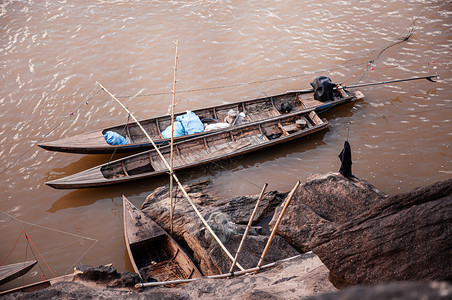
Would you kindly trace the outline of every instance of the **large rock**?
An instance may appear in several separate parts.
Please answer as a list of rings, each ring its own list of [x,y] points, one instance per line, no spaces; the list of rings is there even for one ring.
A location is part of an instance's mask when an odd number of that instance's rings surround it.
[[[310,242],[317,235],[321,233],[331,224],[338,224],[343,223],[349,220],[354,216],[368,210],[373,205],[382,201],[382,199],[388,196],[367,182],[358,178],[348,179],[337,173],[329,173],[325,174],[315,174],[310,176],[305,184],[300,185],[294,195],[292,200],[285,213],[276,233],[281,236],[300,252],[305,252],[310,251]],[[277,209],[269,225],[272,229],[282,209],[280,205]]]
[[[83,299],[193,299],[229,299],[242,300],[259,298],[264,299],[302,299],[319,293],[335,291],[333,285],[327,280],[328,270],[321,262],[318,257],[312,254],[306,254],[286,262],[279,262],[274,268],[265,270],[255,274],[250,274],[238,277],[223,279],[203,279],[172,288],[158,287],[138,289],[108,288],[106,286],[94,285],[90,282],[78,280],[71,282],[61,282],[43,290],[35,292],[10,294],[2,297],[2,299]],[[108,271],[105,277],[109,276]]]
[[[209,187],[209,180],[185,187],[190,197],[213,230],[229,251],[234,257],[258,197],[258,195],[237,197],[229,199],[219,199]],[[210,275],[228,272],[232,261],[219,246],[200,220],[189,203],[183,196],[179,189],[176,194],[176,204],[173,222],[173,236],[183,245],[187,246],[203,274]],[[157,222],[161,227],[170,233],[170,211],[169,190],[167,186],[156,189],[146,200],[142,207],[143,212]],[[237,263],[246,268],[256,267],[268,238],[268,234],[259,226],[252,226]],[[276,236],[263,263],[272,262],[299,254],[299,253],[280,237]],[[262,219],[281,202],[285,194],[273,191],[266,193],[255,217],[255,223]]]
[[[426,187],[416,189],[409,193],[401,194],[382,200],[367,211],[342,224],[332,224],[321,234],[316,235],[310,246],[330,270],[330,280],[338,287],[359,284],[374,284],[395,280],[399,281],[408,280],[441,280],[452,281],[452,245],[451,241],[452,233],[452,179]]]
[[[358,299],[362,300],[385,299],[399,299],[408,300],[431,299],[452,299],[452,286],[446,282],[392,282],[375,286],[354,286],[338,291],[319,294],[307,298],[306,300],[353,300]]]

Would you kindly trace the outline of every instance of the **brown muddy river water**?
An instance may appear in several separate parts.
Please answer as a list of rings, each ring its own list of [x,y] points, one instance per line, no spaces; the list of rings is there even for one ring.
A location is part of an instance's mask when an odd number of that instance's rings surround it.
[[[105,1],[75,1],[67,0],[28,1],[0,0],[0,81],[0,224],[1,228],[0,259],[5,260],[24,229],[57,277],[71,271],[74,266],[82,264],[98,265],[112,263],[120,271],[131,270],[124,243],[122,219],[122,194],[138,205],[156,188],[169,183],[166,176],[106,188],[79,190],[54,190],[43,183],[111,160],[111,155],[81,155],[48,152],[37,147],[37,143],[127,122],[127,113],[102,90],[90,100],[90,95],[99,91],[98,81],[120,99],[140,119],[168,113],[172,95],[175,40],[179,39],[176,97],[176,110],[181,111],[308,88],[314,77],[327,74],[334,82],[348,85],[437,74],[442,78],[435,83],[422,80],[360,88],[366,96],[364,100],[335,108],[321,115],[331,122],[329,129],[306,138],[233,159],[179,173],[182,184],[210,178],[220,194],[227,196],[259,193],[264,183],[269,182],[269,190],[288,190],[314,172],[338,171],[340,164],[338,156],[347,137],[352,147],[353,173],[391,195],[452,177],[451,128],[452,107],[451,74],[451,23],[452,5],[450,1],[390,0],[346,1]],[[5,263],[14,263],[34,258],[23,235]],[[40,280],[42,271],[35,267],[32,272],[1,289]],[[384,49],[411,31],[409,40]],[[41,261],[40,266],[48,278],[52,276]]]

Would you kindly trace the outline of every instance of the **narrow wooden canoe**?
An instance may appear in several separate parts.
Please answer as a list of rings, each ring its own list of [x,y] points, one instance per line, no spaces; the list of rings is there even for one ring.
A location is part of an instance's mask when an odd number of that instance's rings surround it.
[[[256,123],[240,125],[229,129],[190,139],[174,144],[173,159],[173,167],[175,171],[204,164],[215,161],[236,156],[299,138],[326,128],[330,124],[325,120],[321,120],[314,111],[304,113],[287,115],[283,117],[277,117]],[[145,178],[167,173],[168,170],[157,152],[153,149],[123,158],[62,178],[45,183],[53,188],[64,189],[98,187]],[[170,161],[170,146],[159,148],[166,160]]]
[[[24,262],[0,266],[0,285],[4,284],[27,273],[30,270],[37,264],[37,261],[27,261],[25,262]]]
[[[74,274],[67,274],[69,275],[65,275],[33,283],[18,287],[3,291],[0,291],[0,296],[17,292],[23,292],[25,293],[32,292],[44,289],[56,283],[64,281],[73,281],[74,277]]]
[[[158,281],[164,281],[180,279],[186,279],[202,277],[202,275],[188,255],[171,236],[166,233],[159,225],[147,216],[130,202],[124,195],[123,197],[124,225],[125,241],[130,260],[136,273],[140,276],[143,281],[148,281],[152,278]]]
[[[314,110],[319,111],[341,104],[356,100],[362,97],[361,92],[346,92],[342,89],[335,92],[334,100],[326,102],[314,100],[312,91],[296,91],[278,95],[199,109],[192,111],[202,120],[210,120],[205,123],[212,122],[216,120],[223,122],[231,109],[246,113],[245,122],[255,122],[278,116],[285,115],[284,107],[291,106],[291,112],[298,112]],[[93,154],[131,152],[144,151],[152,148],[152,144],[148,140],[142,131],[136,123],[132,122],[87,133],[79,134],[64,138],[40,144],[39,147],[52,151],[88,154]],[[166,144],[169,140],[162,137],[161,132],[171,125],[171,117],[167,115],[139,121],[140,123],[156,144]],[[113,131],[125,137],[129,142],[129,144],[111,146],[105,140],[103,134],[108,131]],[[211,132],[203,132],[197,134],[187,135],[175,138],[175,140],[181,140],[209,133]],[[175,116],[184,114],[180,113]]]

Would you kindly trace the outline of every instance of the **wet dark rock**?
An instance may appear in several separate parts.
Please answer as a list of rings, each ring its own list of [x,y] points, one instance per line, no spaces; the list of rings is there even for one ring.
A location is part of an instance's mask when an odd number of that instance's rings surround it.
[[[360,284],[376,284],[389,281],[419,280],[428,281],[434,280],[445,281],[452,281],[451,259],[452,255],[452,178],[426,187],[416,189],[408,193],[396,195],[379,201],[365,212],[355,216],[348,221],[341,224],[331,224],[323,230],[322,234],[316,234],[310,245],[313,252],[317,254],[330,270],[330,280],[338,287]]]
[[[232,255],[236,252],[258,197],[258,195],[236,197],[228,199],[220,199],[210,188],[210,181],[205,181],[186,187],[186,191],[210,226]],[[226,255],[202,223],[188,202],[179,190],[176,194],[176,207],[173,222],[174,237],[182,244],[186,244],[201,272],[205,275],[210,275],[228,272],[232,262]],[[167,186],[156,189],[146,200],[142,207],[144,212],[168,232],[170,231],[169,210],[169,190]],[[259,226],[252,226],[243,249],[238,261],[244,268],[256,267],[269,235]],[[297,251],[281,238],[276,236],[263,263],[273,262],[277,260],[297,255]],[[265,194],[254,220],[255,224],[273,210],[282,200],[285,194],[274,191]]]
[[[140,282],[140,277],[135,273],[128,272],[118,273],[116,269],[109,265],[103,265],[96,267],[86,265],[82,265],[75,268],[75,276],[74,280],[92,281],[98,283],[106,284],[106,286],[111,288],[132,287],[136,284]]]
[[[107,287],[112,288],[117,288],[126,287],[130,288],[134,287],[137,283],[141,282],[140,278],[137,273],[127,272],[122,272],[120,278],[115,279],[107,284]]]
[[[452,291],[450,283],[452,279],[450,268],[452,224],[452,179],[407,193],[389,197],[364,181],[358,179],[351,181],[337,174],[318,175],[299,188],[283,220],[280,233],[298,248],[313,249],[314,253],[306,253],[289,261],[277,263],[275,267],[255,274],[226,279],[203,279],[173,288],[158,287],[144,289],[124,288],[133,286],[139,279],[137,274],[127,272],[120,274],[110,266],[91,267],[83,266],[77,268],[79,273],[73,282],[60,282],[42,291],[5,295],[5,299],[213,299],[221,298],[234,299],[304,299],[310,296],[315,299],[450,299]],[[209,181],[187,187],[188,193],[219,237],[234,255],[250,214],[254,207],[257,196],[220,199],[209,190]],[[205,275],[227,272],[231,263],[199,220],[186,200],[178,193],[174,227],[175,235],[192,254]],[[143,205],[145,212],[169,232],[169,209],[168,190],[163,188],[152,193]],[[246,268],[255,266],[268,238],[261,226],[253,226],[239,262]],[[265,263],[292,256],[298,253],[277,235]],[[279,205],[285,193],[271,192],[266,195],[255,223],[265,217],[275,206]],[[335,291],[331,281],[338,287],[356,286],[332,293],[320,294]],[[380,284],[397,279],[398,283]],[[375,286],[363,286],[359,284],[370,284]]]
[[[338,173],[329,173],[327,174],[315,174],[310,176],[307,182],[299,186],[276,232],[292,245],[296,249],[301,252],[306,252],[311,250],[309,245],[311,240],[317,235],[322,233],[326,228],[332,224],[339,224],[348,221],[356,215],[368,210],[373,205],[383,200],[387,195],[382,192],[367,182],[358,178],[348,179]],[[276,211],[269,225],[272,229],[282,209],[282,204]]]
[[[102,265],[98,267],[95,267],[87,265],[83,265],[75,268],[76,278],[81,278],[79,279],[85,280],[103,282],[109,282],[113,280],[122,277],[115,268],[109,265]]]

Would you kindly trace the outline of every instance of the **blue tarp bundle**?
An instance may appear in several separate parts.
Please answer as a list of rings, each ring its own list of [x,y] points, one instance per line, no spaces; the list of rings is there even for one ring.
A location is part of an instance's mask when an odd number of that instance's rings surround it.
[[[128,144],[128,140],[119,134],[113,131],[107,131],[104,135],[104,137],[107,143],[111,145],[121,145]]]
[[[202,132],[204,131],[204,125],[196,114],[190,111],[187,111],[184,115],[176,117],[177,121],[181,122],[184,129],[185,134],[192,134]]]
[[[174,132],[173,136],[176,137],[185,135],[184,128],[180,122],[176,121],[174,123]],[[171,125],[170,125],[163,131],[161,133],[164,138],[171,138]]]

